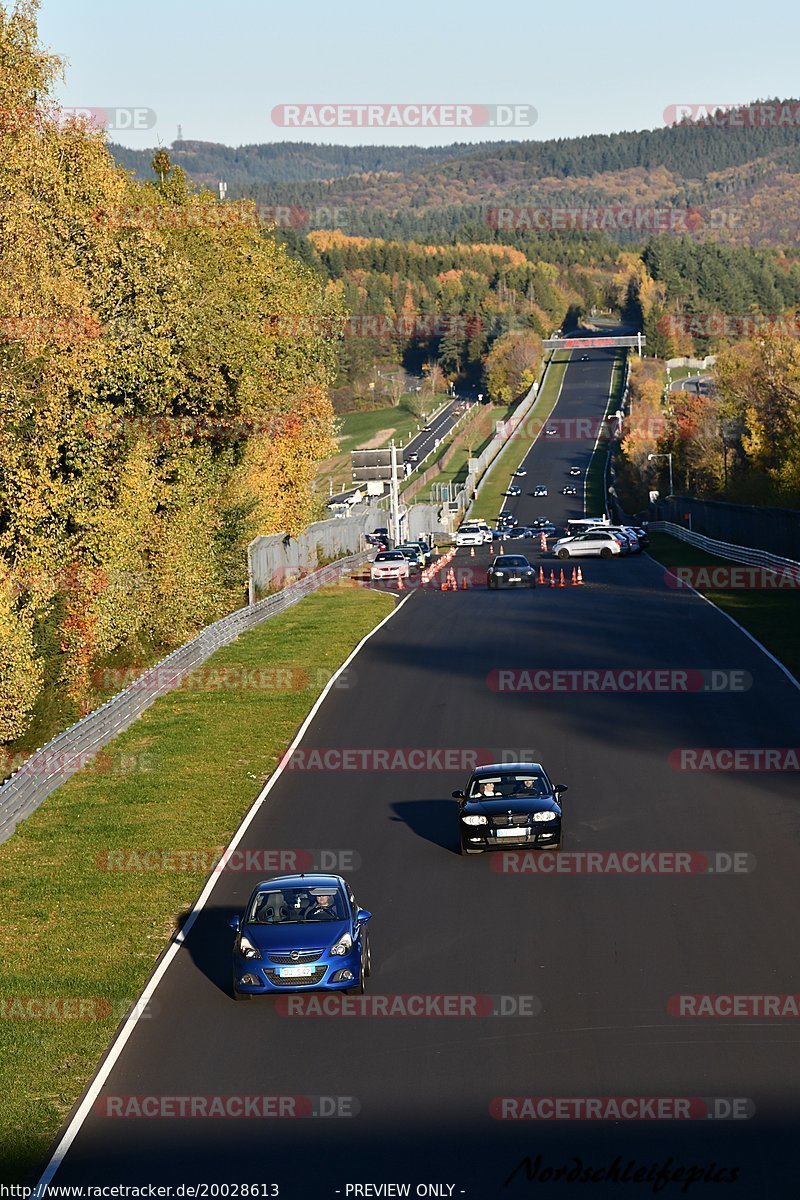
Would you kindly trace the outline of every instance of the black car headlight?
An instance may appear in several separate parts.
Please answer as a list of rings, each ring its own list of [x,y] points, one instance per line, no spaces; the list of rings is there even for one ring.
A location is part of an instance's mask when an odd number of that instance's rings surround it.
[[[533,822],[545,822],[554,820],[557,818],[557,814],[552,811],[544,811],[533,814]]]
[[[482,815],[466,815],[461,817],[465,825],[475,826],[488,824],[488,818]]]
[[[241,934],[239,940],[239,951],[245,959],[262,959],[261,953],[244,934]]]

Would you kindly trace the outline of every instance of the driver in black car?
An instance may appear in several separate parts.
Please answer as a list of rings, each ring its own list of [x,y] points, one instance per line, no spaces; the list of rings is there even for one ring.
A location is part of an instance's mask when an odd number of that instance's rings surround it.
[[[322,894],[315,897],[315,901],[306,910],[304,916],[304,920],[336,920],[340,919],[338,915],[335,896],[328,894]]]
[[[540,778],[532,777],[527,777],[518,781],[515,791],[516,795],[539,797],[544,796],[544,789]]]

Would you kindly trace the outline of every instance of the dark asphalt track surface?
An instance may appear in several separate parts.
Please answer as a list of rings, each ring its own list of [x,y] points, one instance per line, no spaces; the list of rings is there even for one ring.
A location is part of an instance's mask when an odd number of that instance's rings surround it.
[[[758,648],[700,597],[668,587],[659,564],[639,555],[621,561],[584,563],[585,587],[492,593],[482,589],[414,594],[356,658],[349,688],[331,691],[307,733],[303,748],[449,748],[459,761],[477,747],[495,756],[536,755],[569,790],[564,799],[567,855],[588,851],[744,851],[752,868],[745,874],[512,874],[497,870],[498,855],[465,860],[457,852],[457,811],[449,793],[465,781],[467,770],[285,771],[242,842],[252,848],[329,847],[356,851],[361,865],[349,875],[359,901],[370,910],[374,969],[367,995],[533,996],[534,1016],[390,1017],[286,1017],[271,1000],[236,1005],[230,997],[230,915],[239,911],[257,876],[226,872],[156,992],[153,1018],[140,1021],[103,1089],[103,1096],[269,1095],[354,1097],[360,1113],[350,1119],[112,1119],[94,1112],[85,1122],[55,1179],[56,1184],[278,1183],[283,1198],[345,1197],[353,1184],[453,1185],[452,1196],[653,1196],[654,1182],[570,1182],[547,1175],[546,1168],[603,1171],[620,1155],[616,1178],[671,1161],[669,1170],[737,1171],[735,1182],[670,1182],[657,1195],[796,1197],[800,1020],[689,1018],[672,1015],[668,999],[677,994],[797,993],[800,914],[797,903],[800,824],[796,775],[679,771],[669,757],[679,747],[783,747],[797,745],[798,690]],[[496,1097],[741,1097],[752,1115],[744,1120],[494,1120],[489,1108]],[[497,669],[600,671],[624,668],[746,672],[747,690],[651,693],[496,692],[487,683]],[[570,365],[556,418],[604,411],[611,357],[594,353],[591,363]],[[591,447],[542,437],[529,456],[526,491],[539,481],[556,486],[573,460],[585,466]],[[521,520],[541,511],[559,524],[582,508],[551,493],[547,501],[519,500]],[[454,565],[485,568],[489,555],[460,550]],[[514,1172],[527,1154],[534,1180]]]

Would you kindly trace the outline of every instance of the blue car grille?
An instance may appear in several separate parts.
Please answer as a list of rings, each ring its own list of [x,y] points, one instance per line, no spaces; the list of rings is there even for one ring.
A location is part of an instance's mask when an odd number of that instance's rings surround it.
[[[276,986],[283,986],[293,988],[300,986],[306,986],[319,983],[324,977],[327,969],[324,965],[315,968],[313,974],[299,978],[282,978],[276,970],[266,969],[265,973],[270,982]]]
[[[312,950],[308,951],[299,951],[283,953],[277,953],[269,954],[268,957],[271,962],[282,965],[311,963],[319,960],[323,952],[322,950]]]

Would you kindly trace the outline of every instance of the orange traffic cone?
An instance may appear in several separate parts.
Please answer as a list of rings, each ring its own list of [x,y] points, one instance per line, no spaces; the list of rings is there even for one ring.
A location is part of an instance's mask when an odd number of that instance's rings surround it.
[[[576,567],[573,566],[572,570],[571,583],[572,587],[577,585],[577,574]]]
[[[470,546],[470,557],[473,558],[475,557],[475,551],[474,546]]]
[[[582,572],[580,564],[577,569],[577,574],[576,585],[583,585],[583,579]]]
[[[467,586],[468,588],[466,573],[462,574],[461,590],[467,590]]]
[[[404,591],[403,577],[402,575],[398,575],[398,591]]]
[[[489,543],[489,554],[494,555],[493,543]]]
[[[565,585],[565,580],[564,571],[563,567],[560,571],[559,583],[558,586],[563,588]]]
[[[551,567],[551,569],[549,580],[549,586],[552,588],[556,587],[556,583],[554,571]]]
[[[499,553],[504,556],[505,552],[504,545],[502,544],[501,543]]]
[[[545,582],[545,578],[543,568],[540,564],[538,579],[538,584],[543,585]]]
[[[545,553],[547,549],[547,544],[546,535],[542,532],[540,535],[540,550]]]

